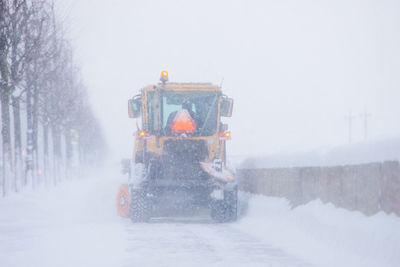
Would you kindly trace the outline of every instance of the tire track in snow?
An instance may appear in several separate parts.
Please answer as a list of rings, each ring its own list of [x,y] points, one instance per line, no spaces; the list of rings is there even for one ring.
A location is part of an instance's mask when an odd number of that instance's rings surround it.
[[[141,266],[180,266],[295,266],[301,267],[312,266],[292,256],[279,249],[264,243],[257,239],[241,232],[231,227],[230,224],[224,224],[166,223],[132,224],[128,221],[126,226],[126,230],[128,238],[128,254],[131,254],[126,261],[126,267]]]

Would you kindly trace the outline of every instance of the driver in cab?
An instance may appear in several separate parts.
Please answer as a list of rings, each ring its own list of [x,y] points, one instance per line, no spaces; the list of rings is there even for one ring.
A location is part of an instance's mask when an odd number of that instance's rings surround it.
[[[193,134],[199,127],[200,120],[196,113],[192,109],[192,103],[185,99],[182,103],[182,109],[175,111],[170,113],[166,125],[166,132],[168,135],[175,134]]]

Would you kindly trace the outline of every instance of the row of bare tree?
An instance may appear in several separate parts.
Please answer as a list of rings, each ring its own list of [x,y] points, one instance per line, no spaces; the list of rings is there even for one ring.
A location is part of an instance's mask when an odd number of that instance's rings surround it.
[[[57,19],[54,4],[51,0],[0,0],[0,79],[1,117],[1,159],[0,163],[1,189],[4,197],[10,190],[18,191],[24,186],[28,184],[35,186],[39,183],[51,183],[55,184],[80,164],[95,160],[103,153],[104,143],[99,125],[90,108],[85,87],[80,76],[79,70],[74,63],[71,46],[64,36],[62,28]]]

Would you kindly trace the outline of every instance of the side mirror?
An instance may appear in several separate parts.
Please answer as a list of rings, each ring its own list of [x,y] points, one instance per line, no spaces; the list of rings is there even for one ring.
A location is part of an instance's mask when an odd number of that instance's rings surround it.
[[[128,100],[128,110],[129,118],[137,118],[140,116],[141,112],[141,97],[142,96],[138,95],[134,97],[133,98]]]
[[[233,99],[231,98],[222,98],[221,102],[220,103],[220,113],[222,117],[230,117],[232,116],[233,106]]]
[[[121,162],[121,170],[122,174],[128,174],[130,171],[131,164],[131,160],[129,159],[122,159]]]

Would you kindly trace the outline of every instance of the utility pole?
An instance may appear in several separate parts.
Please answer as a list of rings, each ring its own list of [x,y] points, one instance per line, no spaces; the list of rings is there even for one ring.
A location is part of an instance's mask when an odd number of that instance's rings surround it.
[[[371,114],[367,112],[367,108],[365,108],[364,113],[360,115],[363,117],[364,121],[364,139],[366,140],[368,136],[368,118],[371,117]]]
[[[353,118],[356,116],[352,115],[352,111],[350,109],[348,116],[346,117],[348,120],[348,136],[349,144],[353,143],[352,142],[352,126]]]

